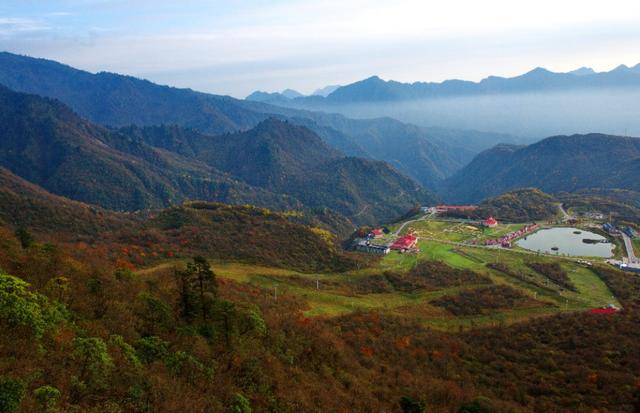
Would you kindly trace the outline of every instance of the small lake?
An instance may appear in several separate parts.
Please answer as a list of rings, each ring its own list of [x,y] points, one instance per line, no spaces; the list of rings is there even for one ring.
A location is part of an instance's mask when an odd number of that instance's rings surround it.
[[[605,258],[613,256],[613,250],[615,245],[611,243],[584,243],[582,239],[601,240],[607,239],[599,234],[575,228],[562,227],[558,228],[543,229],[517,241],[517,245],[528,250],[557,255],[584,256],[601,257]]]

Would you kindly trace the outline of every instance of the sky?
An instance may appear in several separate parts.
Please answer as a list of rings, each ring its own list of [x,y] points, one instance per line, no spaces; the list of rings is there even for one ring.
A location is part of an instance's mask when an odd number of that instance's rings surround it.
[[[274,91],[292,88],[306,94],[327,85],[346,84],[372,76],[406,82],[454,79],[479,80],[489,75],[514,76],[540,66],[555,71],[569,71],[585,65],[599,71],[609,70],[621,64],[634,65],[640,62],[640,4],[635,0],[580,1],[568,0],[368,0],[226,0],[1,0],[0,5],[0,50],[56,60],[91,72],[109,71],[142,77],[159,83],[242,98],[255,90]]]

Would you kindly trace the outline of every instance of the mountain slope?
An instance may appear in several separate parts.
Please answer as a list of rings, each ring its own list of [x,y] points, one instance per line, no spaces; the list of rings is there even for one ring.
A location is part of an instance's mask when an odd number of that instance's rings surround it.
[[[480,148],[485,148],[497,139],[497,134],[485,134],[469,131],[453,130],[438,128],[432,131],[386,117],[371,119],[351,119],[338,114],[315,112],[284,107],[268,106],[258,102],[246,102],[250,107],[254,107],[258,110],[266,110],[287,118],[294,122],[307,126],[331,145],[350,155],[385,161],[390,163],[403,173],[415,179],[424,186],[430,189],[437,187],[446,177],[450,176],[471,160],[478,151],[478,146],[475,142],[476,138],[487,139],[489,143],[480,144]],[[501,140],[507,136],[500,135]]]
[[[234,98],[199,93],[189,90],[157,85],[148,81],[106,72],[93,74],[45,59],[38,59],[6,53],[0,53],[0,83],[16,91],[37,94],[58,99],[72,108],[83,117],[99,124],[113,126],[171,124],[177,124],[197,129],[205,133],[214,134],[249,128],[267,116],[243,108]]]
[[[468,162],[477,150],[464,150],[467,134],[453,133],[460,137],[455,145],[450,145],[422,130],[390,119],[354,120],[342,116],[274,106],[260,102],[237,100],[232,98],[201,93],[190,90],[167,87],[131,77],[108,73],[93,74],[51,61],[6,53],[0,53],[0,83],[17,91],[37,94],[58,99],[89,120],[104,125],[122,127],[134,124],[139,126],[164,125],[177,125],[211,135],[234,132],[250,129],[267,118],[276,115],[309,127],[329,144],[352,156],[364,156],[393,163],[398,169],[416,179],[425,186],[433,187]],[[392,152],[399,146],[411,145],[414,141],[421,146],[420,155],[406,160],[402,152]],[[362,146],[372,140],[379,142],[375,147],[367,149]],[[281,97],[289,101],[299,100]]]
[[[640,189],[640,183],[637,178],[640,173],[640,139],[596,134],[584,135],[562,136],[550,137],[527,147],[498,146],[479,155],[467,166],[446,181],[444,191],[451,201],[466,202],[474,202],[489,196],[493,196],[514,188],[535,187],[550,193],[563,191],[570,192],[580,189],[598,187],[636,190]]]
[[[105,233],[115,231],[138,222],[131,214],[121,214],[85,204],[54,195],[31,183],[13,174],[7,169],[0,167],[0,221],[15,227],[22,227],[39,233],[54,234],[58,237],[67,234],[71,234],[76,237],[104,235]]]
[[[488,216],[494,216],[500,220],[514,222],[529,222],[548,219],[557,215],[558,211],[557,200],[552,196],[534,188],[525,188],[514,190],[483,201],[476,212],[482,219]]]
[[[337,240],[321,231],[315,225],[322,222],[310,217],[308,223],[299,218],[253,206],[200,202],[192,202],[143,214],[125,214],[102,209],[52,194],[0,167],[0,234],[8,233],[18,227],[23,228],[39,240],[54,240],[58,242],[71,242],[82,241],[92,244],[109,245],[114,252],[119,250],[118,245],[123,244],[130,248],[157,251],[148,255],[147,264],[167,257],[157,253],[158,248],[173,251],[169,256],[182,255],[189,256],[200,254],[215,258],[264,264],[307,271],[346,270],[354,264],[353,258],[343,253],[335,244]],[[247,233],[251,233],[252,242],[245,242]]]
[[[324,185],[340,174],[339,169],[325,168],[330,163],[344,158],[343,154],[328,146],[315,134],[304,127],[270,118],[244,133],[209,136],[176,127],[137,128],[133,127],[112,131],[84,121],[60,102],[0,88],[0,165],[54,193],[77,200],[117,210],[132,210],[164,207],[181,203],[188,199],[216,200],[231,203],[249,203],[278,209],[331,208],[360,223],[374,224],[381,220],[392,220],[416,204],[433,200],[432,196],[414,182],[398,173],[385,163],[380,163],[374,168],[351,168],[338,186]],[[404,194],[397,197],[390,197],[386,206],[376,204],[360,194]],[[356,214],[363,209],[368,214]],[[364,165],[374,161],[360,161]]]
[[[126,128],[127,133],[145,143],[190,156],[247,183],[274,193],[283,193],[301,201],[305,205],[311,207],[329,207],[359,223],[373,224],[394,219],[416,204],[433,202],[435,198],[414,181],[404,176],[384,162],[348,157],[326,145],[317,135],[308,129],[289,122],[270,118],[248,131],[211,137],[173,127]]]
[[[318,136],[307,128],[270,118],[249,131],[232,134],[218,136],[210,140],[211,145],[207,147],[201,146],[197,157],[213,167],[230,173],[253,185],[272,189],[278,192],[287,191],[287,177],[303,175],[308,171],[334,159],[342,157],[341,153],[326,145]]]
[[[162,207],[181,202],[189,198],[218,200],[235,203],[254,203],[284,208],[300,205],[296,201],[255,188],[238,181],[206,165],[132,140],[128,137],[94,125],[81,119],[61,103],[36,96],[17,93],[0,86],[0,164],[20,176],[52,192],[77,200],[117,210],[133,210],[152,207]]]

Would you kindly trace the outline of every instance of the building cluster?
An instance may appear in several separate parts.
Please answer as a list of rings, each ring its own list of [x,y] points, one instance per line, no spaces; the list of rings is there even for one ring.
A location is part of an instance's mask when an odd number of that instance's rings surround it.
[[[500,238],[494,239],[488,239],[483,241],[483,245],[490,246],[499,245],[506,248],[510,248],[512,245],[512,241],[529,233],[536,231],[538,228],[538,224],[533,223],[526,226],[517,231],[512,232],[507,234]],[[477,244],[478,240],[473,240],[472,243]]]
[[[379,228],[376,228],[372,230],[371,231],[367,236],[367,238],[371,239],[380,238],[384,235],[384,233],[383,229]]]
[[[353,242],[353,249],[357,251],[375,254],[385,255],[389,253],[390,249],[388,245],[380,245],[380,240],[377,244],[373,242],[375,239],[379,239],[383,237],[390,232],[388,228],[385,227],[381,228],[375,228],[370,231],[364,238],[356,238]]]
[[[631,227],[627,227],[623,229],[623,232],[628,236],[633,239],[637,237],[638,235],[636,231],[632,228]]]
[[[408,234],[398,238],[390,245],[390,249],[402,252],[417,252],[417,243],[418,237],[413,234]]]
[[[604,223],[602,227],[602,229],[606,232],[611,235],[618,235],[621,233],[620,232],[613,224],[609,223]]]
[[[354,247],[353,245],[354,250],[361,252],[384,255],[389,254],[390,250],[389,246],[383,245],[378,245],[371,243],[371,241],[367,239],[359,239],[354,242]]]
[[[390,245],[382,245],[372,242],[376,236],[375,230],[368,234],[366,238],[358,238],[353,241],[353,249],[357,251],[376,254],[384,255],[388,254],[391,250],[402,252],[418,252],[417,245],[418,237],[413,234],[408,234],[397,238]]]
[[[605,217],[603,213],[595,211],[588,211],[583,214],[584,217],[595,220],[603,220]]]
[[[620,270],[629,272],[640,273],[640,264],[636,263],[627,263],[624,262],[617,264]]]

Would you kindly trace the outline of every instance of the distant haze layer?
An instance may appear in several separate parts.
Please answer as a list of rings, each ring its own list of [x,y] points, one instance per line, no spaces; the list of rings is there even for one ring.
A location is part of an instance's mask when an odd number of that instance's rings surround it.
[[[362,118],[389,116],[403,121],[425,126],[436,126],[498,132],[534,138],[563,134],[598,132],[610,134],[640,136],[640,88],[617,88],[554,92],[499,94],[475,96],[436,98],[410,101],[333,105],[330,109],[351,117]]]

